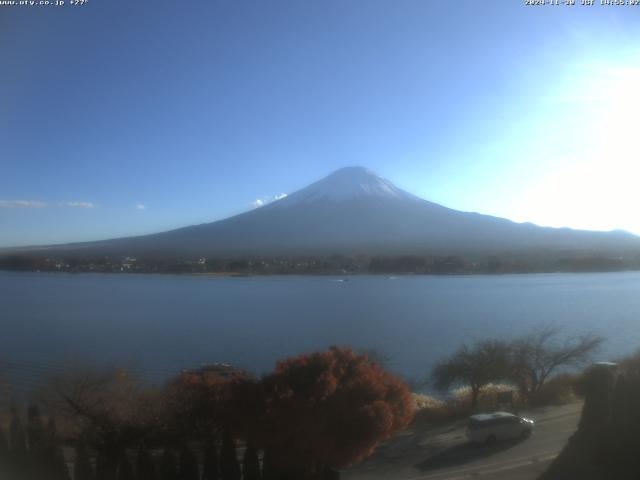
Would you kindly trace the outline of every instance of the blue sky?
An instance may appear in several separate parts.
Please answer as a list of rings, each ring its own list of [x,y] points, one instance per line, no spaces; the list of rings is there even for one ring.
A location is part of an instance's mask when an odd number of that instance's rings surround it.
[[[137,2],[118,0],[90,0],[85,6],[0,7],[0,246],[35,244],[97,239],[152,232],[215,220],[250,209],[254,201],[293,191],[345,165],[364,165],[419,196],[453,207],[548,225],[600,229],[622,228],[640,233],[640,216],[634,213],[640,199],[636,186],[637,116],[640,105],[640,7],[568,6],[525,7],[521,1],[329,0],[321,1],[241,1],[233,0]]]

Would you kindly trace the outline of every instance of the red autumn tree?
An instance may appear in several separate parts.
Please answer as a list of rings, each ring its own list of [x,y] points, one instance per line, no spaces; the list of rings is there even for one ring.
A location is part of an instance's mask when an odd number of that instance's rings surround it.
[[[218,433],[224,428],[229,428],[229,408],[232,403],[232,385],[237,382],[246,381],[250,378],[246,372],[225,364],[215,364],[195,370],[184,371],[167,385],[165,396],[166,415],[169,420],[169,432],[180,437],[190,436],[200,438],[207,438]]]
[[[303,478],[321,478],[328,468],[340,468],[356,462],[370,455],[379,442],[407,426],[413,415],[413,404],[410,391],[402,381],[384,370],[366,356],[345,348],[332,347],[327,351],[298,356],[279,362],[273,374],[264,378],[259,388],[248,388],[254,396],[260,390],[264,403],[264,409],[254,423],[258,430],[253,438],[272,455],[272,461],[279,467],[300,472]]]

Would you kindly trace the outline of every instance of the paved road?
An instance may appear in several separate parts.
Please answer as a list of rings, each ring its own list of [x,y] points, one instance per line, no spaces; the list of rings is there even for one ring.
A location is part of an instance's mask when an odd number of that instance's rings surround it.
[[[460,480],[478,477],[499,480],[532,480],[537,478],[562,449],[577,426],[582,404],[574,403],[568,405],[537,410],[523,414],[537,421],[534,435],[524,441],[502,443],[492,447],[469,445],[464,436],[465,421],[429,431],[408,431],[380,447],[373,458],[343,473],[342,478],[348,480]]]

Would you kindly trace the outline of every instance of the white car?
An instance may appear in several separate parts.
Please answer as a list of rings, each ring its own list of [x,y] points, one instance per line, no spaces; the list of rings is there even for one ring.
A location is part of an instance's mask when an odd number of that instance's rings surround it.
[[[534,421],[530,419],[525,418],[506,412],[494,412],[496,413],[481,414],[470,416],[466,434],[469,440],[475,443],[494,444],[499,441],[522,438],[526,438],[533,432],[534,426]]]

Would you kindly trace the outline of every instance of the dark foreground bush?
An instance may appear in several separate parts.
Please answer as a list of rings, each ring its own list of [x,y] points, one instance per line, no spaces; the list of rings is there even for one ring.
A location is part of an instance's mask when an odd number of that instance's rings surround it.
[[[578,430],[565,448],[543,476],[543,480],[579,479],[584,480],[637,480],[640,476],[640,457],[638,453],[638,440],[640,436],[640,373],[635,368],[634,361],[628,364],[624,363],[619,367],[602,365],[594,366],[586,375],[584,383],[586,398]]]

